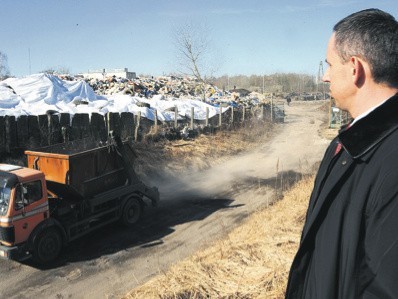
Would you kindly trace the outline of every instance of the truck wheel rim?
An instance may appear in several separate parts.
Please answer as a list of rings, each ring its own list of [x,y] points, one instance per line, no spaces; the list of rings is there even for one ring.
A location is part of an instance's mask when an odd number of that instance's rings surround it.
[[[60,247],[60,245],[58,236],[53,233],[51,233],[41,240],[38,249],[38,253],[41,260],[46,261],[50,261],[55,258],[58,254]]]

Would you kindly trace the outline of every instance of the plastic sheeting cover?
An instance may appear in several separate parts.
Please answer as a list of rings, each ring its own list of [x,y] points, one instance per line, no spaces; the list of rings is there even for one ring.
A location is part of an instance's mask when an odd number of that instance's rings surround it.
[[[10,78],[0,82],[0,116],[9,115],[13,115],[17,117],[21,115],[39,115],[46,114],[48,111],[73,114],[80,113],[99,113],[103,115],[109,112],[130,112],[136,114],[141,111],[141,116],[149,119],[153,121],[155,118],[155,108],[157,111],[157,116],[159,121],[171,121],[175,119],[174,107],[178,108],[178,119],[191,117],[191,107],[194,107],[194,119],[203,121],[206,117],[206,107],[209,111],[209,119],[219,113],[219,108],[208,104],[198,100],[167,98],[161,95],[156,95],[150,99],[143,98],[122,94],[114,94],[106,97],[97,95],[93,90],[89,84],[84,81],[66,81],[52,75],[44,74],[37,74],[21,78]],[[151,108],[138,106],[138,102],[148,103]],[[221,111],[224,112],[230,108],[224,106]]]

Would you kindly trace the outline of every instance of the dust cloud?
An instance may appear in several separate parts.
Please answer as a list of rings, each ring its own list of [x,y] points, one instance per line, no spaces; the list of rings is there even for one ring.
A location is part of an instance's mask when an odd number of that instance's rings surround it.
[[[177,173],[164,173],[161,178],[151,182],[159,188],[161,200],[203,198],[215,198],[226,194],[230,196],[254,187],[262,186],[277,187],[281,181],[289,182],[299,179],[304,174],[313,172],[313,165],[319,160],[329,141],[313,137],[319,134],[317,130],[323,119],[310,118],[320,113],[313,108],[305,105],[287,108],[288,116],[285,123],[276,128],[276,132],[272,140],[260,140],[257,147],[223,161],[214,161],[209,169],[198,171],[188,170]],[[305,114],[312,116],[306,120]]]

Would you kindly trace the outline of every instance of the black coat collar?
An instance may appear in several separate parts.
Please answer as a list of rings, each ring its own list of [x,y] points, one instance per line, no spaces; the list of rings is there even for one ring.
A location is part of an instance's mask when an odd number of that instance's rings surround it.
[[[386,137],[398,128],[398,94],[388,100],[365,117],[359,120],[350,128],[344,127],[340,130],[338,137],[344,148],[354,159],[362,156],[368,152]]]

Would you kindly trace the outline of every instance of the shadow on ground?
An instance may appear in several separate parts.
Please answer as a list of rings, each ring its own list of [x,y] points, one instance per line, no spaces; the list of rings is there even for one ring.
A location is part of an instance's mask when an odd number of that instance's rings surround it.
[[[146,207],[142,220],[133,228],[128,228],[116,223],[109,225],[68,244],[63,250],[61,255],[55,263],[45,266],[40,266],[29,260],[25,262],[26,265],[43,270],[58,268],[70,263],[93,260],[101,257],[105,255],[111,255],[121,251],[127,250],[133,247],[138,248],[146,248],[155,247],[163,243],[162,238],[174,232],[174,226],[181,224],[204,219],[218,210],[237,207],[230,204],[234,201],[230,199],[198,198],[180,198],[177,200],[170,199],[159,202],[159,206],[155,208],[150,206]]]

